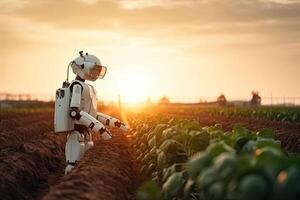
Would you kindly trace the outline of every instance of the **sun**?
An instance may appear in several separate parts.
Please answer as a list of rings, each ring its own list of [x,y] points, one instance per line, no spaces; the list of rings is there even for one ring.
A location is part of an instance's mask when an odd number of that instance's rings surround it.
[[[141,71],[136,70],[123,73],[118,74],[118,77],[116,82],[119,95],[121,96],[121,101],[127,103],[141,103],[145,102],[145,101],[150,94],[149,93],[149,86],[150,82],[149,80],[149,76],[145,71]]]

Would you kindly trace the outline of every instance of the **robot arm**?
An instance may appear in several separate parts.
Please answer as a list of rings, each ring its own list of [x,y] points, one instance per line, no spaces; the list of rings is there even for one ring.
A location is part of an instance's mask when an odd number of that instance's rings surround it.
[[[100,133],[102,137],[104,140],[108,140],[112,138],[112,136],[108,129],[106,129],[104,125],[96,119],[87,113],[83,111],[79,111],[75,109],[72,109],[70,113],[71,118],[75,119],[82,123],[85,126],[96,132]]]
[[[70,106],[72,108],[77,108],[79,109],[81,104],[81,100],[82,86],[78,83],[76,83],[70,87],[72,87],[72,94]]]
[[[80,84],[74,84],[72,90],[72,94],[70,106],[71,107],[70,116],[71,118],[76,120],[78,121],[85,126],[92,129],[95,133],[96,132],[100,133],[103,139],[106,140],[111,139],[112,136],[108,129],[106,129],[104,125],[92,116],[85,112],[79,110],[81,101],[81,96],[82,88]]]
[[[102,123],[108,126],[115,127],[119,128],[126,133],[127,133],[129,129],[127,125],[123,123],[119,120],[108,115],[98,112],[97,115],[97,119]]]

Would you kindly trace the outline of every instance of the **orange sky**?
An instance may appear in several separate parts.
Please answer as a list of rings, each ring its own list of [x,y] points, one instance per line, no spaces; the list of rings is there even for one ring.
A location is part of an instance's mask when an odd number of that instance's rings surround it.
[[[196,98],[217,96],[222,92],[229,98],[249,98],[252,90],[257,90],[264,96],[300,96],[299,78],[300,72],[300,0],[198,0],[155,0],[149,1],[135,0],[67,0],[63,1],[43,0],[0,0],[1,66],[0,92],[45,94],[50,96],[66,77],[66,65],[78,55],[79,49],[98,56],[104,65],[108,67],[107,77],[94,83],[100,97],[107,100],[116,99],[119,93],[127,101],[141,100],[149,96],[155,100],[164,94],[178,100],[188,97]]]

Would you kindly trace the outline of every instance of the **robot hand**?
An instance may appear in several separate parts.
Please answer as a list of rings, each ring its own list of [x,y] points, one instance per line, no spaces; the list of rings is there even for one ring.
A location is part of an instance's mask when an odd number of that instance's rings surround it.
[[[93,117],[87,113],[83,111],[80,111],[80,113],[78,108],[73,108],[70,112],[70,117],[78,121],[85,126],[91,129],[92,131],[100,133],[102,137],[104,140],[108,140],[112,138],[112,134],[110,132],[103,124]]]
[[[127,125],[119,120],[119,119],[114,118],[108,115],[98,112],[97,115],[97,119],[104,124],[108,126],[115,127],[119,128],[126,133],[127,133],[129,129],[128,125]]]
[[[119,128],[126,133],[129,131],[129,127],[124,123],[119,120],[118,120],[114,122],[115,127],[118,127]]]

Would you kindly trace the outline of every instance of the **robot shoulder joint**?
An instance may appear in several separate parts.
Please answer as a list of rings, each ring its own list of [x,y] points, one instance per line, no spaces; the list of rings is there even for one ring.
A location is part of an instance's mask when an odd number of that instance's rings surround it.
[[[72,92],[73,91],[73,87],[76,85],[80,85],[81,87],[81,92],[83,92],[83,87],[81,83],[74,81],[76,82],[73,82],[70,86],[70,91]]]

